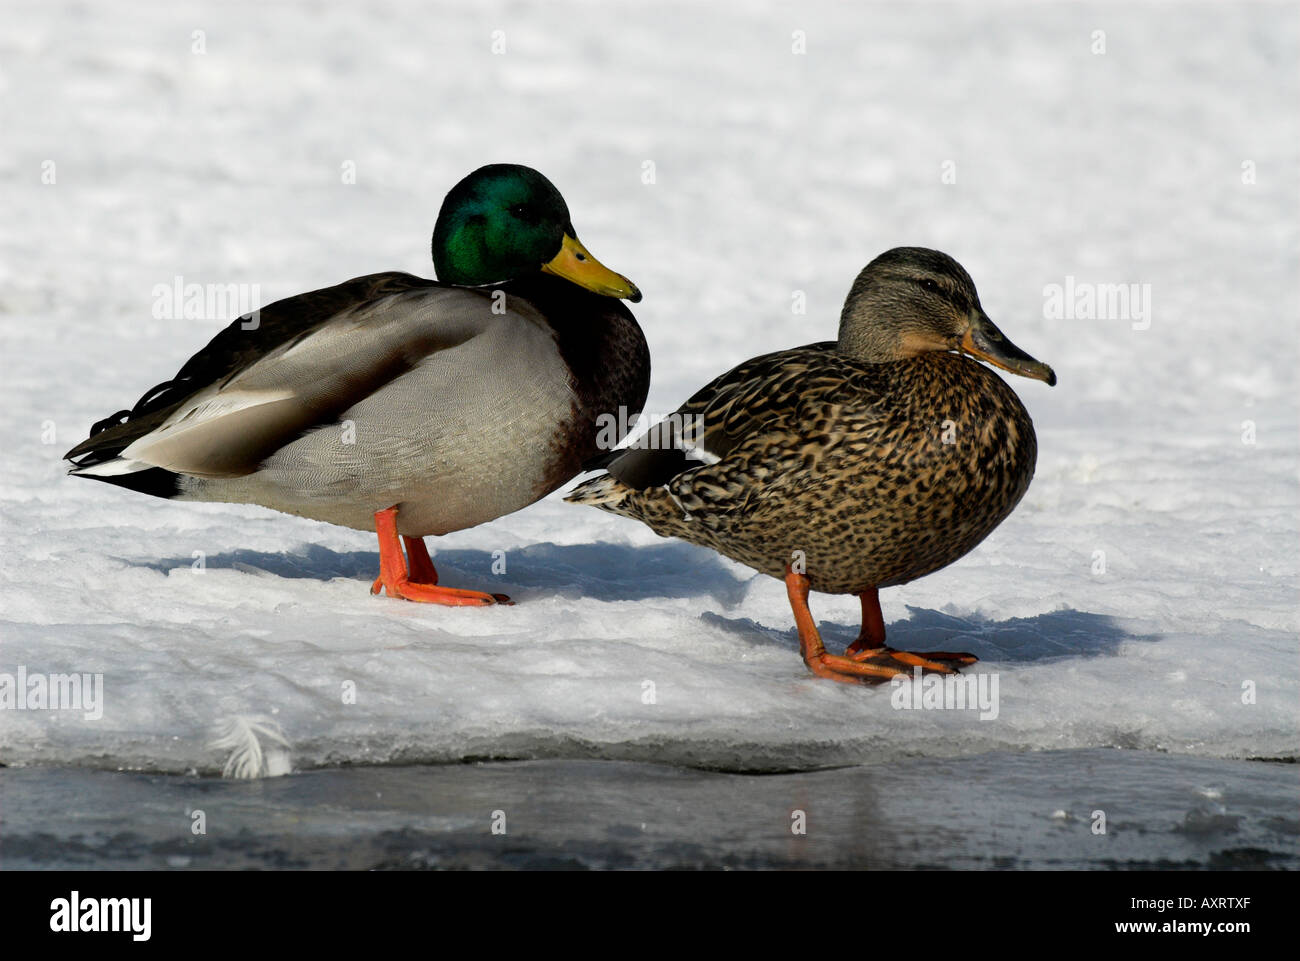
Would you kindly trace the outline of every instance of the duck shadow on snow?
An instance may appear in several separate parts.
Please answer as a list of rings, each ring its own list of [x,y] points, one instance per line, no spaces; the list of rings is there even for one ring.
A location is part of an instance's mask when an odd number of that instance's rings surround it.
[[[713,552],[676,541],[648,546],[609,544],[560,545],[543,543],[509,551],[503,559],[507,567],[503,574],[493,574],[494,554],[479,550],[437,549],[435,537],[427,540],[441,585],[507,593],[517,602],[556,596],[613,601],[708,594],[721,606],[734,607],[745,595],[752,576],[740,576]],[[260,574],[327,581],[341,577],[363,581],[368,587],[380,570],[378,551],[339,552],[317,545],[306,545],[298,551],[276,553],[242,550],[206,556],[206,569],[231,569]],[[121,558],[126,563],[164,572],[193,565],[192,556],[144,560]]]
[[[1055,611],[1029,617],[997,621],[974,617],[959,617],[944,612],[907,605],[910,618],[887,623],[887,643],[893,648],[923,653],[928,650],[965,651],[984,661],[1015,662],[1045,661],[1056,658],[1115,655],[1122,644],[1137,641],[1156,641],[1156,636],[1133,635],[1121,629],[1110,616],[1073,610]],[[709,611],[701,615],[704,622],[741,636],[753,643],[772,643],[784,647],[798,647],[797,631],[776,630],[746,618],[729,618]],[[860,626],[818,618],[818,626],[828,652],[840,653],[856,638]],[[815,593],[811,602],[817,618]]]
[[[574,545],[536,544],[507,553],[505,574],[492,574],[494,558],[490,552],[474,550],[431,550],[442,584],[508,593],[518,603],[549,596],[615,601],[707,595],[723,610],[739,605],[757,575],[737,576],[737,569],[706,549],[671,540],[659,545],[583,544]],[[888,643],[895,648],[914,650],[966,650],[983,660],[1022,662],[1068,657],[1114,655],[1125,642],[1154,641],[1158,638],[1127,633],[1110,617],[1072,609],[995,622],[976,616],[960,616],[908,605],[909,618],[888,624]],[[206,557],[207,568],[325,581],[343,577],[369,585],[379,570],[377,551],[340,552],[309,544],[294,554],[242,550]],[[798,648],[795,629],[774,629],[748,618],[702,609],[701,621],[752,643]],[[827,650],[841,652],[857,635],[859,624],[817,619]],[[133,564],[165,572],[193,564],[189,556]]]

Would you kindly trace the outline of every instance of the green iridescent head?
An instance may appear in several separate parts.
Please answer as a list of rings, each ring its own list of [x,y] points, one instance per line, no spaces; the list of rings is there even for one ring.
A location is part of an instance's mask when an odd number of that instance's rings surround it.
[[[603,266],[577,240],[564,199],[547,178],[529,167],[510,164],[494,164],[479,168],[454,186],[443,202],[432,237],[432,257],[440,282],[472,286],[500,283],[546,270],[598,294],[640,301],[640,292],[629,280]]]

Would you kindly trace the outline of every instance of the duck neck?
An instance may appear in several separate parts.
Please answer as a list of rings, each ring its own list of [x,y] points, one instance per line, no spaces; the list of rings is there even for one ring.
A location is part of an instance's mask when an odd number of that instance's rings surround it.
[[[892,326],[866,323],[858,316],[848,314],[847,308],[841,319],[836,346],[838,352],[857,361],[867,363],[887,363],[902,359],[906,356],[896,330]]]

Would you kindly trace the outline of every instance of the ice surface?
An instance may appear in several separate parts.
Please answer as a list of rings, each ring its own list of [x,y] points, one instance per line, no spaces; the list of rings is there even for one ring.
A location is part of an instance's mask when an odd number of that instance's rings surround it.
[[[0,711],[0,762],[219,774],[228,757],[212,740],[235,717],[272,716],[289,742],[293,769],[490,757],[624,759],[730,770],[788,770],[911,757],[1125,746],[1217,759],[1300,755],[1300,680],[1297,669],[1298,253],[1297,11],[1268,5],[942,7],[942,16],[905,6],[587,6],[463,5],[165,4],[124,15],[96,5],[10,3],[0,47],[5,216],[0,224],[0,324],[4,339],[0,431],[0,672],[103,672],[106,704],[99,721],[76,712]],[[910,243],[945,249],[970,269],[989,313],[1018,345],[1056,368],[1059,387],[1013,378],[1038,427],[1039,471],[1021,507],[978,550],[940,573],[882,595],[892,644],[972,650],[999,679],[1000,714],[894,710],[890,692],[816,681],[803,669],[782,585],[714,555],[554,496],[525,511],[431,543],[444,583],[510,593],[518,605],[477,611],[433,608],[369,597],[378,555],[368,536],[254,508],[168,503],[65,476],[61,456],[96,421],[171,375],[225,320],[155,319],[153,286],[185,282],[258,284],[263,302],[386,268],[431,275],[427,241],[444,191],[471,168],[494,160],[533,164],[561,187],[585,244],[646,293],[637,309],[655,359],[649,411],[666,413],[707,379],[752,354],[834,336],[841,301],[857,269],[886,248]],[[1066,281],[1150,284],[1151,321],[1046,319],[1043,289]],[[855,599],[814,596],[813,607],[833,648],[857,634]],[[807,54],[790,52],[794,30],[806,32]],[[806,292],[807,315],[791,313],[793,292]]]
[[[212,869],[699,868],[1198,869],[1294,869],[1300,865],[1294,800],[1300,779],[1297,766],[1100,749],[915,759],[890,763],[756,777],[628,762],[557,760],[500,763],[327,769],[253,782],[64,768],[30,768],[4,771],[5,803],[0,812],[0,863],[7,869]],[[204,833],[190,830],[201,811]]]

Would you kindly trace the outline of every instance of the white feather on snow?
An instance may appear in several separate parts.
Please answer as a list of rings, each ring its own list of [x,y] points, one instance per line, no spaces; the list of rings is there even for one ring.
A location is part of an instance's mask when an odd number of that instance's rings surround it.
[[[235,716],[222,720],[218,726],[217,735],[209,744],[214,750],[230,752],[222,768],[222,775],[227,778],[244,779],[283,775],[290,772],[290,745],[274,718],[263,716]]]

